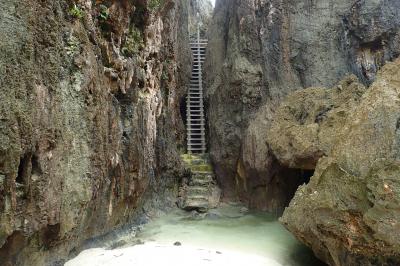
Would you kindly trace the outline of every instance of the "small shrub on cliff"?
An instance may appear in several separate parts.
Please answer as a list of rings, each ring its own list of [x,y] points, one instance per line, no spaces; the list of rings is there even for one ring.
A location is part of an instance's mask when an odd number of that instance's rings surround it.
[[[103,5],[100,5],[100,9],[98,18],[101,20],[105,21],[108,20],[110,13],[109,15],[109,10],[107,6]]]
[[[154,11],[158,9],[163,5],[164,1],[165,0],[149,0],[148,4],[148,8],[150,11]]]
[[[139,52],[139,50],[143,49],[144,45],[144,42],[142,34],[139,29],[135,28],[137,27],[131,27],[130,31],[125,40],[125,42],[121,50],[124,55],[127,56],[131,57]]]
[[[78,7],[75,3],[72,8],[69,11],[69,13],[72,17],[80,19],[83,18],[84,15],[84,11],[79,7]]]

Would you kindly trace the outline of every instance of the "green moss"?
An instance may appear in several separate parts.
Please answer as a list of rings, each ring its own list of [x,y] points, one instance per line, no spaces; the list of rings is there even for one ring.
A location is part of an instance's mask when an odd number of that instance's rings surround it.
[[[69,13],[72,17],[80,19],[83,18],[84,15],[84,11],[79,7],[78,7],[75,3],[72,8],[69,11]]]
[[[148,9],[153,12],[159,9],[160,9],[160,7],[164,4],[164,0],[150,0],[148,3]]]
[[[208,156],[206,155],[183,154],[182,154],[181,157],[186,167],[191,169],[192,172],[213,172],[213,169],[211,165],[208,161]]]
[[[142,34],[139,29],[135,28],[137,27],[132,27],[129,33],[126,37],[125,41],[121,50],[124,55],[130,57],[131,57],[139,52],[144,46],[144,42]]]
[[[105,21],[109,19],[109,9],[108,7],[104,5],[100,5],[100,9],[98,19],[99,17],[99,20]]]

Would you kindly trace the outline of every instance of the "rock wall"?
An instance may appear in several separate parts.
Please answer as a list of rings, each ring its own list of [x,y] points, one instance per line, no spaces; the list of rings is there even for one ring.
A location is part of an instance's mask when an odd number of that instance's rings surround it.
[[[299,239],[311,247],[316,255],[331,265],[400,265],[400,113],[400,59],[393,63],[389,63],[381,70],[372,86],[367,90],[360,100],[341,121],[341,131],[332,130],[331,147],[325,156],[318,161],[315,172],[309,184],[300,187],[281,220],[286,227]],[[327,124],[335,114],[331,112],[326,119]],[[304,93],[312,93],[309,89]]]
[[[400,3],[395,0],[365,0],[359,1],[335,0],[314,1],[302,0],[298,1],[278,0],[219,0],[216,4],[213,20],[210,29],[209,51],[206,62],[206,83],[207,93],[210,152],[219,182],[224,190],[224,198],[239,198],[258,208],[269,210],[281,209],[289,200],[295,186],[311,173],[302,173],[311,167],[294,168],[276,159],[267,142],[265,134],[271,124],[276,108],[289,93],[308,87],[331,87],[348,74],[355,74],[366,86],[375,80],[376,73],[386,61],[394,60],[400,53]]]
[[[178,105],[185,92],[185,84],[190,77],[190,60],[188,46],[188,2],[183,0],[115,1],[64,0],[22,1],[9,0],[0,3],[0,131],[0,265],[51,265],[62,262],[71,249],[78,248],[85,239],[96,237],[131,221],[147,198],[153,198],[154,204],[160,204],[168,190],[174,192],[181,168],[178,150],[184,143],[183,127]]]
[[[200,20],[201,24],[200,25],[200,34],[201,38],[207,38],[207,32],[210,26],[213,10],[213,6],[210,0],[190,0],[189,3],[190,7],[189,18],[189,26],[190,38],[196,39],[197,37],[198,21]]]

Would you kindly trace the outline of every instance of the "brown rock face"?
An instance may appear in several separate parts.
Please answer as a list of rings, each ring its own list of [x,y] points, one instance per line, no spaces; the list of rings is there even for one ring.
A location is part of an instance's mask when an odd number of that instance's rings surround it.
[[[309,88],[291,93],[275,112],[272,118],[267,117],[270,113],[267,105],[263,106],[251,122],[244,136],[242,150],[242,155],[239,162],[241,169],[237,183],[244,187],[244,191],[239,189],[241,197],[249,201],[251,207],[281,212],[291,199],[298,186],[304,183],[312,173],[319,159],[330,152],[336,144],[336,138],[347,118],[358,104],[366,88],[357,81],[354,76],[349,76],[331,89],[321,88]]]
[[[316,255],[331,265],[400,265],[400,132],[399,128],[400,114],[400,59],[392,63],[388,63],[378,75],[376,80],[363,96],[359,105],[356,106],[343,122],[342,130],[335,133],[335,144],[327,155],[318,162],[315,172],[309,184],[301,187],[297,192],[289,207],[285,211],[282,221],[287,228],[297,237],[312,248]]]
[[[289,122],[296,126],[282,136],[282,142],[286,143],[292,136],[297,139],[291,140],[294,146],[288,150],[281,149],[278,145],[287,145],[273,142],[274,146],[269,147],[270,137],[266,133],[272,122],[276,109],[287,95],[296,90],[311,87],[331,87],[349,74],[354,74],[366,85],[373,81],[378,70],[386,61],[395,59],[400,53],[399,39],[400,33],[400,2],[395,0],[385,1],[381,0],[349,1],[345,0],[331,1],[315,1],[301,0],[297,1],[267,0],[262,1],[246,0],[218,0],[210,28],[209,47],[206,62],[206,72],[210,149],[210,154],[215,166],[217,177],[223,189],[225,198],[237,198],[248,201],[252,198],[258,198],[257,203],[266,207],[264,191],[276,191],[270,181],[280,167],[297,167],[305,169],[312,169],[318,159],[331,148],[324,143],[327,136],[321,136],[317,129],[330,125],[319,125],[313,121],[304,121],[308,126],[301,125],[302,117],[292,117]],[[329,106],[332,101],[333,94],[316,89],[309,102],[318,101],[320,106],[314,106],[311,117]],[[274,129],[275,134],[281,133],[288,124]],[[273,158],[271,148],[277,153],[278,160]],[[344,105],[351,105],[353,101],[349,99]],[[310,139],[308,145],[300,139]],[[282,193],[291,194],[283,189]],[[334,117],[340,119],[340,113]]]
[[[329,153],[336,144],[336,138],[347,118],[358,104],[366,88],[358,82],[356,77],[350,76],[331,89],[321,88],[310,88],[294,92],[290,94],[277,110],[267,131],[266,138],[269,145],[273,153],[281,164],[288,168],[295,168],[309,170],[314,170],[318,160],[323,156]]]
[[[188,47],[188,3],[182,0],[157,2],[153,1],[81,1],[1,1],[0,6],[0,129],[0,265],[48,265],[67,256],[69,251],[90,237],[96,237],[131,221],[144,201],[153,193],[157,203],[169,191],[173,190],[181,168],[178,149],[183,141],[183,128],[179,111],[179,102],[185,92],[184,85],[190,74]]]

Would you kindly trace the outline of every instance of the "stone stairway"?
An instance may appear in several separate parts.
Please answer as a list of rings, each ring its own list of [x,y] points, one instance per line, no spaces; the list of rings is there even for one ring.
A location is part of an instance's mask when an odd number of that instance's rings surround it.
[[[187,98],[187,145],[188,153],[204,154],[206,151],[205,128],[203,93],[202,74],[202,65],[204,63],[207,45],[207,40],[199,39],[190,43],[193,56],[192,75],[191,74],[190,86]]]
[[[216,184],[211,166],[208,160],[207,154],[199,155],[186,154],[182,156],[183,161],[184,161],[186,168],[190,169],[190,174],[187,180],[184,181],[180,190],[178,204],[180,208],[190,211],[195,210],[199,212],[205,212],[212,208],[218,207],[221,191]]]

